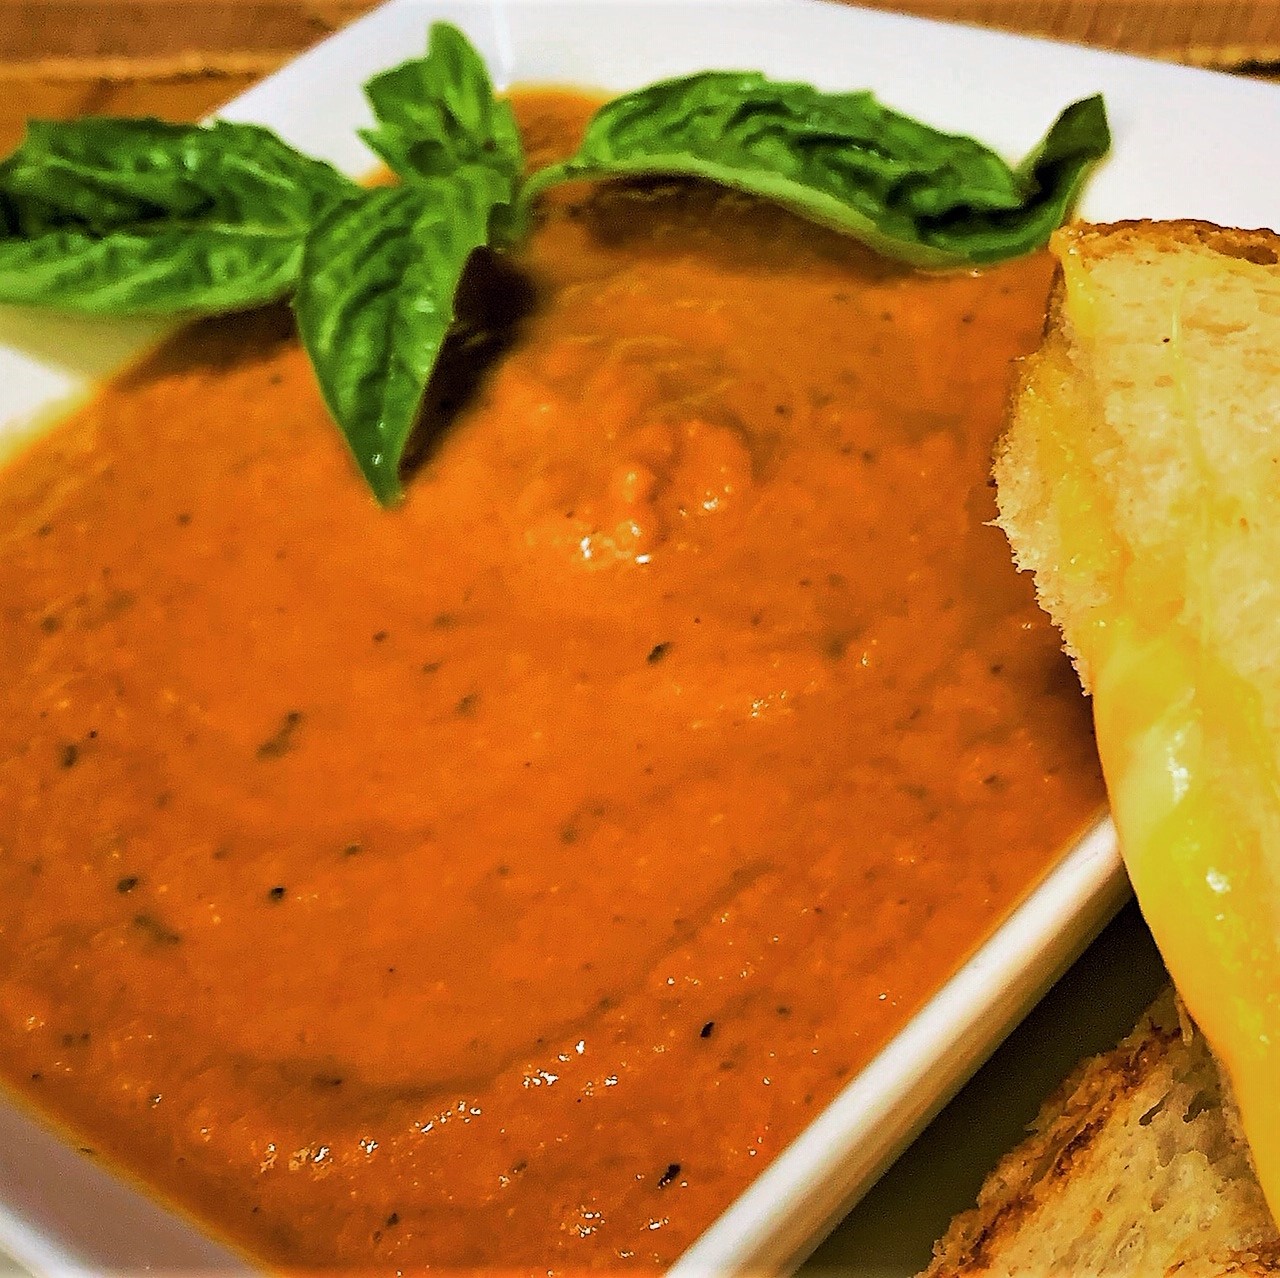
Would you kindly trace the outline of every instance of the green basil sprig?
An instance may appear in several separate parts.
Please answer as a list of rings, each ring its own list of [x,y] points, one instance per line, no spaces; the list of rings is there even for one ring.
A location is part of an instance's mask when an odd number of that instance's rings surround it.
[[[369,191],[334,206],[317,221],[308,238],[300,283],[294,301],[300,331],[328,407],[342,429],[356,461],[379,502],[390,505],[401,496],[400,465],[428,383],[454,318],[454,300],[470,256],[478,248],[509,243],[513,207],[524,166],[523,150],[511,104],[496,98],[484,62],[459,30],[445,23],[431,28],[427,56],[404,63],[373,78],[364,88],[378,124],[360,135],[402,181],[402,186]]]
[[[1065,109],[1037,149],[1015,169],[973,139],[946,134],[889,110],[868,93],[826,94],[804,84],[773,82],[756,72],[710,72],[655,84],[610,102],[592,119],[577,155],[525,178],[522,146],[510,104],[496,97],[484,62],[459,30],[443,22],[431,28],[427,54],[377,75],[364,86],[376,123],[360,135],[401,181],[398,187],[364,189],[257,126],[226,123],[178,127],[153,120],[86,120],[69,124],[33,122],[21,147],[0,165],[0,301],[112,315],[223,313],[290,297],[324,397],[373,493],[384,505],[398,500],[403,453],[455,314],[455,296],[475,250],[512,248],[526,231],[539,193],[558,182],[621,176],[682,175],[707,179],[773,200],[904,261],[933,269],[989,262],[1037,249],[1064,217],[1089,169],[1111,145],[1102,100],[1090,97]]]

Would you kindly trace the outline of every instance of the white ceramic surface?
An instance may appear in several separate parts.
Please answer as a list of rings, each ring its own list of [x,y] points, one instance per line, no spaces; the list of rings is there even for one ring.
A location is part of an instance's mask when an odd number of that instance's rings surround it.
[[[873,87],[887,103],[949,129],[972,133],[1017,159],[1033,145],[1061,107],[1078,96],[1104,91],[1115,136],[1114,152],[1092,180],[1079,211],[1090,218],[1189,216],[1246,226],[1273,225],[1280,212],[1280,173],[1259,155],[1260,141],[1280,133],[1280,91],[1267,85],[1065,46],[803,0],[393,0],[242,97],[222,114],[269,124],[293,142],[358,174],[373,164],[352,130],[369,118],[358,87],[372,72],[420,51],[429,21],[446,17],[468,30],[502,83],[559,81],[617,89],[704,67],[751,67],[833,88]],[[1087,837],[875,1061],[858,1076],[677,1264],[680,1275],[774,1270],[795,1263],[866,1188],[1105,922],[1127,893],[1109,824],[1105,823]],[[0,1245],[39,1274],[233,1271],[239,1262],[95,1167],[12,1107],[0,1106]],[[154,331],[0,312],[0,453]]]

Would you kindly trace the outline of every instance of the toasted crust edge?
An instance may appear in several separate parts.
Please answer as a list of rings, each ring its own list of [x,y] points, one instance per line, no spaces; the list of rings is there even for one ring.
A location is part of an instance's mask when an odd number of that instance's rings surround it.
[[[1104,1138],[1114,1114],[1136,1099],[1159,1070],[1174,1065],[1198,1033],[1170,986],[1143,1015],[1132,1033],[1112,1051],[1084,1060],[1044,1103],[1030,1128],[1030,1137],[1003,1158],[983,1183],[976,1206],[954,1218],[945,1236],[935,1244],[932,1262],[919,1278],[974,1278],[978,1275],[1010,1272],[1001,1265],[1001,1255],[1025,1228],[1033,1227],[1036,1216],[1044,1210],[1051,1211],[1061,1183],[1080,1173],[1095,1144]],[[1280,1273],[1280,1236],[1273,1231],[1246,1248],[1217,1252],[1211,1264],[1217,1274],[1259,1278]],[[1173,1278],[1193,1263],[1202,1274],[1204,1257],[1172,1263],[1159,1274],[1142,1273],[1142,1278]],[[1224,1079],[1223,1105],[1229,1131],[1243,1144]]]

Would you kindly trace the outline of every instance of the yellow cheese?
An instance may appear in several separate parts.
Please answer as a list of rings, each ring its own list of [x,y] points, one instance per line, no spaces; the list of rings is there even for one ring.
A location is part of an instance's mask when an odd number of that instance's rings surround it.
[[[1256,690],[1216,664],[1176,626],[1160,634],[1138,635],[1136,625],[1119,620],[1093,632],[1094,708],[1098,742],[1124,857],[1142,907],[1184,1000],[1227,1070],[1236,1093],[1247,1138],[1273,1215],[1280,1215],[1280,836],[1280,793],[1277,789],[1273,747],[1262,731]],[[1242,799],[1256,795],[1257,804],[1242,810]]]

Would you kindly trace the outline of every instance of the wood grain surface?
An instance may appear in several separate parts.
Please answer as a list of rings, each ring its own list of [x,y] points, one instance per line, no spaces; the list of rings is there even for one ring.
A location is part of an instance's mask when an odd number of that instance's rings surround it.
[[[937,18],[964,21],[1226,70],[1264,71],[1280,61],[1280,5],[1274,0],[862,0],[866,7],[883,8]]]
[[[111,75],[122,61],[137,61],[150,74],[203,67],[216,71],[238,70],[250,64],[261,71],[335,30],[372,6],[372,0],[0,0],[0,67],[20,67],[63,75],[104,70]],[[1274,0],[860,0],[870,6],[1006,28],[1212,66],[1280,60],[1280,5]]]
[[[286,60],[371,8],[373,0],[0,0],[0,153],[16,145],[27,117],[63,118],[83,114],[152,114],[171,119],[194,119],[216,107]],[[871,7],[976,23],[1218,68],[1280,77],[1280,4],[1275,0],[862,0]]]

